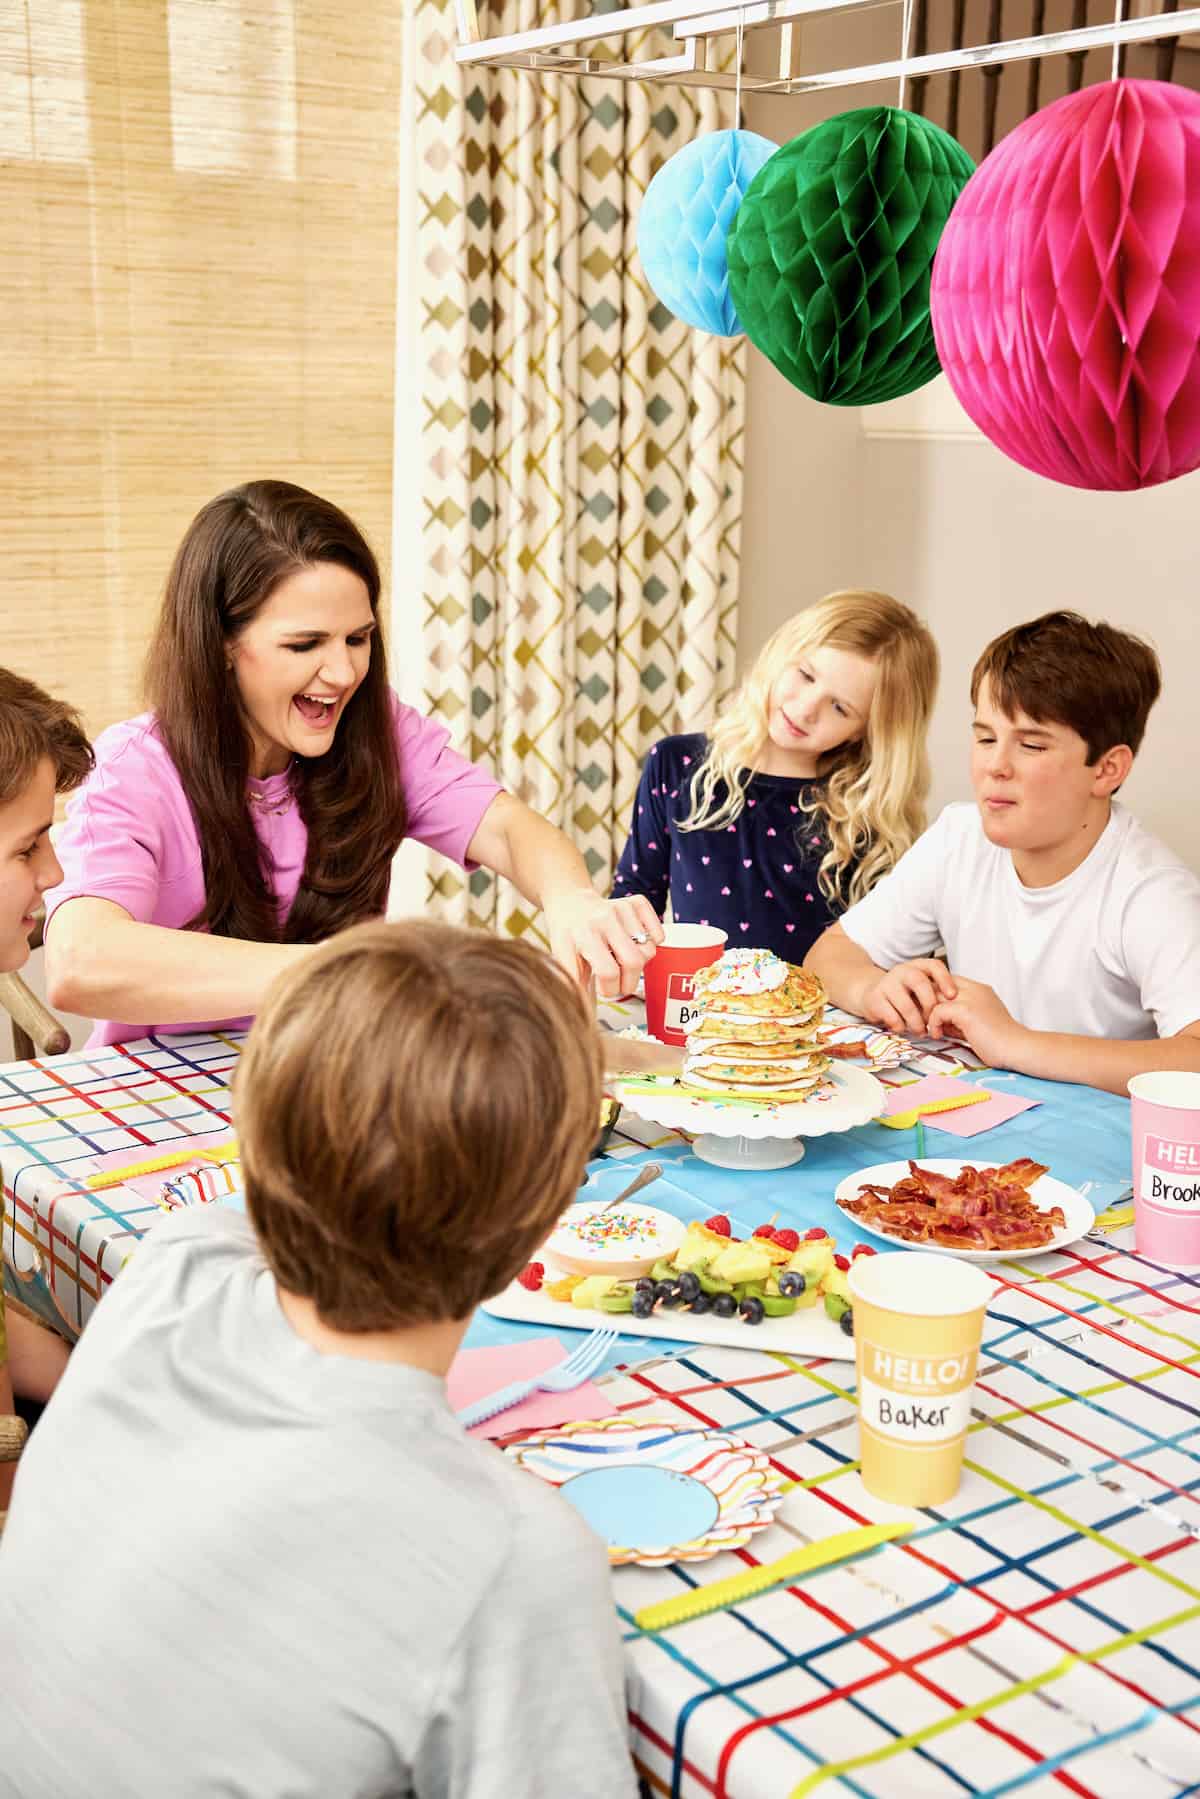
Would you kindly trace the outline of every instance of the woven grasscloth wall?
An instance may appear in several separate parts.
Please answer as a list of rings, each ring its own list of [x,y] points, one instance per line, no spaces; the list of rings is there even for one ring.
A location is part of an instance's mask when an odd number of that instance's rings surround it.
[[[420,0],[407,78],[413,83],[415,218],[421,422],[419,556],[423,572],[425,705],[515,792],[567,830],[584,851],[595,881],[605,886],[624,834],[642,756],[659,734],[704,725],[732,682],[742,468],[744,347],[691,331],[671,317],[646,288],[634,246],[639,203],[653,172],[694,134],[728,123],[729,102],[694,91],[489,71],[462,79],[452,59],[453,9],[448,0]],[[468,883],[430,859],[427,894],[442,915],[519,933],[532,923],[521,897],[479,872]],[[487,28],[514,30],[553,20],[554,8],[518,0]]]
[[[80,704],[93,730],[137,710],[144,645],[173,552],[195,509],[227,485],[270,474],[317,488],[356,516],[386,565],[390,551],[401,17],[389,0],[5,0],[0,6],[0,478],[5,532],[0,659]]]

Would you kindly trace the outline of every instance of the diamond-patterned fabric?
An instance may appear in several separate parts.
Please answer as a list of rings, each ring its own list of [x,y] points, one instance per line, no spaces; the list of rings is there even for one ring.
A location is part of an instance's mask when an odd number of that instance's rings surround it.
[[[929,281],[934,251],[952,206],[975,165],[957,141],[927,120],[892,107],[872,106],[843,113],[818,125],[783,146],[753,180],[734,219],[728,247],[731,295],[749,339],[801,390],[823,403],[855,406],[879,403],[915,390],[940,372],[929,312]]]
[[[663,160],[696,133],[719,125],[716,94],[504,71],[460,73],[451,56],[454,32],[451,0],[423,0],[416,11],[416,62],[404,72],[414,97],[424,443],[422,541],[428,710],[445,720],[460,746],[576,840],[599,887],[606,887],[628,820],[642,757],[659,734],[704,726],[733,682],[743,423],[743,346],[687,329],[647,289],[635,251],[636,218],[646,186]],[[445,917],[521,934],[532,924],[525,901],[481,870],[469,879],[429,860],[429,908]],[[518,31],[557,17],[537,0],[515,0],[487,17],[488,32]]]
[[[1065,484],[1097,490],[1128,490],[1163,482],[1200,466],[1200,95],[1173,84],[1120,79],[1065,96],[1024,122],[986,159],[965,189],[935,259],[932,318],[945,370],[963,407],[996,445],[1025,468]]]

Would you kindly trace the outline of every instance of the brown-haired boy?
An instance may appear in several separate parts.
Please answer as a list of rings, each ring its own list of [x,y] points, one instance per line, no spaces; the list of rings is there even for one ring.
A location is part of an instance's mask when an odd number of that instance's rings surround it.
[[[42,894],[64,878],[49,838],[56,795],[78,787],[92,767],[92,752],[76,712],[21,676],[0,667],[0,975],[17,972],[27,962],[34,913]],[[7,1370],[17,1396],[44,1402],[65,1366],[68,1352],[61,1339],[10,1306],[7,1317]],[[5,1308],[0,1295],[0,1384],[5,1380]],[[8,1394],[0,1392],[0,1412],[8,1409]]]
[[[991,643],[977,662],[970,687],[975,710],[971,771],[977,805],[951,805],[879,885],[820,938],[807,959],[836,1003],[888,1028],[916,1034],[961,1035],[985,1062],[1043,1078],[1090,1084],[1123,1094],[1130,1076],[1146,1070],[1200,1070],[1200,880],[1113,798],[1127,777],[1161,684],[1157,656],[1141,639],[1059,610],[1011,630]]]
[[[578,989],[533,948],[429,923],[364,924],[333,939],[273,985],[241,1060],[235,1097],[249,1220],[215,1207],[176,1214],[149,1235],[93,1317],[22,1463],[0,1557],[0,1641],[23,1640],[20,1666],[6,1668],[0,1739],[0,1792],[28,1799],[141,1799],[152,1793],[375,1799],[625,1798],[636,1790],[627,1747],[619,1644],[604,1549],[559,1495],[464,1433],[447,1404],[443,1378],[475,1306],[517,1274],[577,1188],[594,1135],[601,1090],[599,1040]]]

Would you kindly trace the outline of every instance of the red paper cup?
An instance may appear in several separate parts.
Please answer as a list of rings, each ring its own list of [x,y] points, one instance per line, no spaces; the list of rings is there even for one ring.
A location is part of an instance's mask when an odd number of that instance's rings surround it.
[[[719,960],[727,941],[726,932],[705,925],[673,923],[665,926],[665,938],[643,972],[648,1031],[664,1043],[682,1046],[696,1013],[692,978],[697,971]]]
[[[1160,1071],[1136,1075],[1127,1084],[1131,1096],[1132,1176],[1134,1191],[1135,1249],[1150,1259],[1175,1266],[1200,1266],[1200,1075],[1182,1071]]]

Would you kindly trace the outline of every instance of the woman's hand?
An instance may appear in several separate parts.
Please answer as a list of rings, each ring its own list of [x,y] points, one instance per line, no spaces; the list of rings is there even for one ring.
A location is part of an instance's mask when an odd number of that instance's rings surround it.
[[[643,895],[614,900],[603,898],[590,888],[563,892],[543,902],[554,957],[585,986],[594,977],[598,994],[610,998],[633,992],[643,968],[664,936],[663,926],[649,901]]]
[[[524,896],[542,907],[554,956],[585,988],[594,980],[599,993],[607,998],[634,991],[641,970],[665,935],[658,916],[644,895],[615,900],[600,897],[591,885],[587,866],[580,852],[555,826],[510,794],[500,793],[491,801],[468,847],[467,858],[511,880]]]

